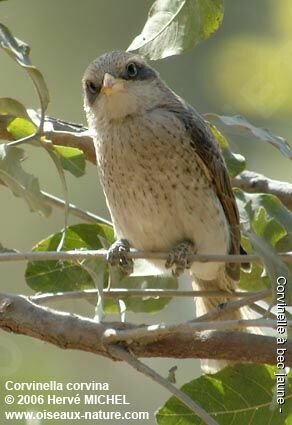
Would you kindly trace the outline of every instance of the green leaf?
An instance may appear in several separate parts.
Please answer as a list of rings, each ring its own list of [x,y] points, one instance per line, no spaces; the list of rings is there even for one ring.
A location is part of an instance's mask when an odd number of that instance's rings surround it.
[[[254,289],[261,289],[265,286],[271,286],[275,289],[277,282],[277,277],[281,276],[285,276],[288,281],[286,288],[286,296],[285,300],[288,305],[292,304],[292,284],[291,271],[281,259],[277,255],[277,245],[284,239],[290,242],[290,250],[292,245],[292,214],[274,195],[260,194],[248,194],[236,188],[235,193],[241,219],[243,233],[249,238],[251,245],[246,245],[246,240],[244,245],[249,253],[252,245],[254,250],[262,259],[265,265],[265,271],[260,264],[254,264],[251,273],[242,273],[240,283],[241,288],[249,290]],[[266,279],[266,271],[271,279]]]
[[[19,117],[25,118],[29,120],[30,118],[25,107],[21,103],[14,99],[10,98],[0,98],[0,115],[8,115],[14,117],[12,118]]]
[[[223,0],[156,0],[149,12],[148,19],[140,35],[137,36],[129,47],[127,51],[136,51],[143,56],[147,57],[154,60],[182,53],[192,49],[200,42],[208,37],[218,29],[222,22],[224,11],[224,4]]]
[[[5,185],[11,189],[15,196],[24,198],[32,212],[38,211],[46,216],[50,215],[51,209],[43,200],[39,185],[38,179],[22,169],[21,165],[24,153],[22,149],[14,147],[10,147],[4,144],[0,145],[0,179]]]
[[[7,138],[11,140],[10,134],[14,140],[22,138],[30,135],[36,133],[36,127],[30,118],[25,107],[21,103],[14,99],[10,98],[0,98],[0,122],[1,128],[5,128],[8,133],[9,134]],[[2,130],[2,135],[5,134]]]
[[[276,290],[277,282],[278,277],[285,277],[290,283],[285,294],[285,301],[288,305],[292,305],[291,279],[291,275],[288,268],[282,260],[278,257],[276,252],[265,240],[250,232],[247,234],[255,252],[260,256],[262,260],[265,267],[264,274],[267,273],[270,279],[272,285],[273,293],[273,298],[274,304],[276,304],[277,296]]]
[[[49,292],[68,291],[88,289],[95,287],[94,283],[88,272],[78,263],[71,261],[37,261],[33,262],[29,262],[25,274],[25,278],[29,287],[38,292]],[[62,251],[78,249],[101,249],[102,247],[99,237],[100,236],[108,240],[113,241],[113,230],[110,226],[99,224],[78,224],[67,228],[62,247]],[[36,244],[32,251],[56,251],[60,243],[62,236],[62,232],[59,232]],[[105,267],[105,261],[96,260],[100,267]]]
[[[254,126],[243,117],[238,115],[232,116],[223,116],[213,113],[207,113],[203,115],[208,119],[216,123],[220,122],[226,126],[230,126],[239,130],[242,132],[246,132],[252,135],[257,139],[261,141],[270,143],[279,150],[282,154],[284,156],[292,160],[292,151],[290,146],[284,138],[275,135],[267,129]]]
[[[22,67],[26,70],[32,80],[39,97],[43,113],[47,108],[49,101],[49,93],[43,76],[39,70],[31,64],[29,56],[30,50],[29,46],[25,43],[18,39],[14,37],[8,28],[4,25],[0,23],[0,46]]]
[[[258,210],[255,214],[253,218],[253,229],[256,234],[267,241],[271,246],[275,247],[278,242],[287,234],[285,230],[281,224],[273,218],[268,218],[268,213],[264,207],[260,206]]]
[[[29,287],[38,292],[51,292],[81,290],[96,287],[91,275],[91,270],[96,277],[102,270],[103,275],[98,276],[107,287],[108,280],[108,268],[105,262],[100,260],[93,260],[84,264],[68,261],[34,261],[28,263],[25,275],[26,281]],[[105,243],[109,246],[113,243],[114,239],[113,227],[101,224],[79,224],[68,227],[66,231],[62,247],[62,251],[78,249],[100,249],[104,247]],[[119,274],[116,269],[112,269],[111,288],[146,289],[154,289],[158,288],[165,289],[178,289],[177,279],[171,277],[167,278],[159,276],[154,276],[140,277],[142,276],[125,277]],[[123,296],[121,298],[125,303],[127,309],[136,312],[154,312],[162,309],[170,302],[170,298],[164,297],[132,297]],[[56,251],[61,241],[62,232],[59,232],[36,244],[32,251]],[[117,303],[114,299],[106,298],[104,305],[104,309],[106,313],[118,312]],[[97,262],[94,266],[91,261]]]
[[[7,131],[12,135],[15,140],[23,138],[33,134],[36,132],[36,127],[30,120],[23,118],[19,117],[10,121],[10,122],[7,126]]]
[[[211,130],[218,142],[220,147],[227,166],[228,170],[229,173],[232,178],[234,177],[243,171],[246,167],[246,161],[244,157],[242,155],[231,152],[229,148],[229,144],[227,140],[222,134],[214,125],[210,125]]]
[[[77,148],[68,147],[62,146],[55,146],[55,150],[57,151],[60,156],[60,159],[62,167],[73,174],[76,177],[84,176],[86,163],[85,162],[85,157],[83,151]]]
[[[178,283],[177,279],[173,277],[153,276],[135,276],[123,277],[121,276],[117,277],[115,272],[115,279],[112,280],[111,287],[116,288],[120,287],[130,289],[178,289]],[[143,297],[132,297],[121,297],[125,304],[127,309],[134,312],[139,313],[143,312],[152,313],[162,310],[171,300],[171,297],[149,297],[151,296]],[[105,311],[109,313],[118,312],[118,307],[116,302],[106,298],[105,305]]]
[[[226,368],[214,375],[205,375],[182,386],[181,390],[187,394],[208,412],[221,425],[261,425],[265,424],[278,425],[292,425],[292,396],[291,373],[290,376],[290,383],[286,391],[286,396],[285,403],[281,406],[277,405],[275,409],[271,409],[271,407],[276,381],[274,374],[280,371],[272,366],[245,364],[236,364]],[[158,425],[203,425],[201,420],[175,397],[171,397],[161,409],[157,413],[156,417]],[[282,407],[282,413],[279,412],[279,406]]]

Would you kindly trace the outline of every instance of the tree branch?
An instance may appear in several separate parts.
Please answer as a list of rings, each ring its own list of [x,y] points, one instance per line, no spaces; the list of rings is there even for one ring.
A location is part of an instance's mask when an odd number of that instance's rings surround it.
[[[218,290],[219,291],[182,290],[152,289],[137,289],[109,288],[111,289],[104,288],[103,292],[103,296],[109,298],[123,298],[136,296],[139,297],[190,297],[194,298],[199,297],[218,298],[222,298],[226,297],[231,298],[246,298],[252,295],[257,295],[261,296],[260,300],[265,297],[265,291],[256,291],[250,292],[238,291],[230,292]],[[89,289],[85,290],[53,293],[47,293],[37,294],[30,297],[30,300],[38,304],[44,304],[55,301],[73,299],[87,299],[97,297],[99,292],[97,289]]]
[[[98,323],[91,319],[58,311],[34,304],[28,297],[8,294],[0,294],[0,328],[6,331],[29,336],[51,343],[63,349],[76,349],[112,358],[105,333],[127,331],[133,329],[140,329],[143,333],[146,328],[126,323]],[[169,335],[163,335],[152,341],[151,337],[137,341],[133,339],[123,342],[124,347],[132,351],[136,357],[208,358],[213,359],[223,359],[238,362],[247,362],[275,364],[276,338],[239,332],[212,331],[204,332],[182,332],[179,325],[176,331]],[[286,341],[286,366],[292,367],[292,341]]]
[[[240,188],[246,192],[253,193],[266,193],[276,195],[287,208],[292,211],[292,184],[285,182],[270,179],[265,176],[261,174],[246,170],[242,172],[232,180],[232,186]]]
[[[0,262],[29,261],[63,260],[74,261],[78,261],[88,259],[95,259],[106,260],[107,255],[107,251],[103,249],[95,250],[79,250],[60,251],[47,251],[25,252],[22,253],[18,252],[8,252],[0,253]],[[256,262],[260,262],[262,261],[260,256],[255,254],[239,255],[202,254],[198,254],[194,255],[189,255],[189,262],[228,262],[233,263]],[[169,253],[167,252],[157,252],[132,250],[127,254],[128,258],[137,259],[144,259],[167,260]],[[277,253],[278,256],[284,261],[292,264],[292,250],[291,252]]]

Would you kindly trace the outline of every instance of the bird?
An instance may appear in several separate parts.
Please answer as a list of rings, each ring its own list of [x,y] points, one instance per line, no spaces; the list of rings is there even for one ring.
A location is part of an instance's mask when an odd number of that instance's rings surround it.
[[[164,267],[172,269],[176,276],[187,270],[191,274],[194,289],[217,291],[222,290],[231,293],[235,291],[240,277],[240,264],[213,262],[189,262],[190,254],[239,254],[245,252],[241,245],[239,214],[226,165],[216,139],[208,124],[198,112],[170,88],[161,78],[158,72],[137,54],[123,51],[113,51],[101,55],[89,65],[83,76],[84,108],[94,142],[100,179],[112,220],[117,240],[109,250],[108,259],[112,265],[118,265],[124,274],[131,274],[134,264],[127,257],[130,248],[147,251],[170,252]],[[228,295],[220,298],[198,298],[196,302],[197,315],[201,316],[217,306],[228,301]],[[202,360],[202,367],[205,372],[214,373],[226,365],[225,360]],[[220,315],[220,320],[242,319],[250,315],[244,308]]]

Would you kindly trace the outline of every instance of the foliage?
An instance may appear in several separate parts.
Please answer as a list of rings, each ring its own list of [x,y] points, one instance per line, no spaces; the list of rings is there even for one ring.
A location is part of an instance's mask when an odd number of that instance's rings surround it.
[[[29,262],[25,274],[26,281],[29,287],[38,292],[60,292],[89,289],[95,287],[95,283],[88,271],[88,263],[68,261],[36,261],[34,262]],[[78,249],[94,250],[103,248],[105,244],[110,245],[114,242],[114,236],[112,227],[102,224],[78,224],[67,228],[65,234],[62,246],[62,250],[67,251]],[[115,271],[114,279],[111,279],[111,287],[122,287],[128,289],[154,289],[158,287],[164,289],[177,289],[177,279],[172,277],[166,278],[158,276],[134,276],[126,277],[121,275]],[[164,297],[122,297],[121,299],[129,311],[140,312],[154,312],[163,308],[170,300],[170,298]],[[62,236],[62,232],[58,232],[37,244],[32,250],[37,252],[48,251],[56,251],[60,243]],[[94,260],[94,269],[100,271],[104,276],[102,279],[105,286],[108,285],[109,270],[105,263],[101,261]],[[116,302],[107,299],[104,307],[106,312],[117,312],[118,308]]]
[[[149,12],[148,19],[140,35],[136,37],[128,49],[130,51],[136,51],[141,55],[155,60],[187,51],[193,48],[201,41],[207,38],[218,29],[222,22],[224,9],[223,0],[156,0]]]
[[[275,375],[277,369],[269,366],[259,365],[236,364],[227,368],[213,375],[205,375],[197,379],[191,381],[183,385],[181,390],[195,400],[203,407],[222,425],[240,424],[261,425],[264,423],[269,423],[275,425],[287,425],[291,424],[292,398],[292,374],[290,374],[290,383],[286,390],[286,396],[285,407],[281,413],[274,407],[272,402],[275,386]],[[157,412],[157,420],[159,425],[201,425],[202,421],[175,397],[171,397],[161,409]]]
[[[217,114],[213,113],[208,113],[204,116],[214,122],[227,126],[235,128],[240,132],[246,132],[261,141],[270,143],[275,147],[280,150],[283,155],[292,160],[292,153],[291,149],[289,145],[285,139],[279,136],[274,135],[270,130],[263,128],[256,127],[245,119],[244,117],[238,115],[232,116],[221,116]]]

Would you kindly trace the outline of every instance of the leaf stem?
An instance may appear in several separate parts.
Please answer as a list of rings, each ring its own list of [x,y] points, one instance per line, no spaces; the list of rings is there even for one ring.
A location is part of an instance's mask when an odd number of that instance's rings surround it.
[[[112,345],[108,347],[109,353],[118,358],[123,360],[135,369],[141,373],[147,376],[160,385],[165,388],[170,392],[184,404],[202,420],[208,425],[219,425],[205,410],[186,394],[180,390],[175,387],[174,385],[151,368],[143,363],[139,360],[129,351],[122,347],[116,345]]]

